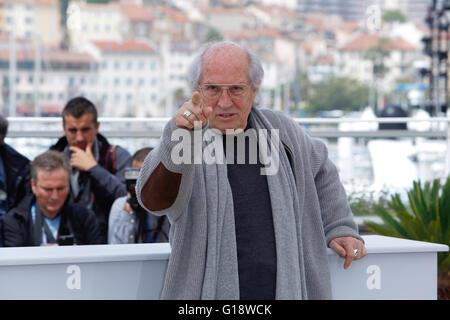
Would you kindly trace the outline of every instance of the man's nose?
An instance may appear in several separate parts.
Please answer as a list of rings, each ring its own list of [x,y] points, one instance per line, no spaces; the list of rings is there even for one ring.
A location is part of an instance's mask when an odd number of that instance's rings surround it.
[[[77,142],[82,141],[84,140],[84,138],[81,130],[77,130],[76,133],[76,137],[75,135],[76,141],[79,141]]]
[[[229,93],[228,88],[222,88],[222,90],[218,103],[219,107],[223,108],[227,108],[232,106],[233,104],[233,102]]]
[[[53,189],[51,192],[50,197],[51,200],[55,200],[59,199],[59,193],[57,189]]]

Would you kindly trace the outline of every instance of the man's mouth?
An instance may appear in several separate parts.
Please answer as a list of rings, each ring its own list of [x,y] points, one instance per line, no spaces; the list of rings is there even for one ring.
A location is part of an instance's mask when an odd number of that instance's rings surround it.
[[[237,114],[233,113],[221,113],[217,115],[219,118],[224,119],[230,119],[232,118]]]
[[[85,150],[87,146],[87,144],[85,143],[77,143],[76,146],[77,147],[83,150]]]

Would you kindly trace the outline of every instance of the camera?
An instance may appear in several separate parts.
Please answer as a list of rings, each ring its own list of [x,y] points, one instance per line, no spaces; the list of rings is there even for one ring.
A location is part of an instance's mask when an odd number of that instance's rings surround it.
[[[127,200],[127,201],[130,205],[134,213],[135,212],[137,216],[144,215],[146,211],[139,205],[137,198],[137,197],[135,188],[140,169],[136,168],[126,168],[124,173],[126,182],[126,186],[127,190],[130,195],[130,196]]]
[[[63,213],[61,219],[57,240],[58,245],[63,246],[67,246],[76,244],[76,241],[71,224],[66,214]]]
[[[62,246],[73,245],[75,244],[75,239],[72,233],[68,235],[60,235],[58,239],[58,245]]]

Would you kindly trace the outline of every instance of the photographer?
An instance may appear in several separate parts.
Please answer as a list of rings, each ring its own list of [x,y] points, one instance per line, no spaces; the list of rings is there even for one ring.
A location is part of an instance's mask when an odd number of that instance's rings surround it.
[[[55,151],[48,151],[35,158],[31,165],[31,184],[32,194],[25,196],[17,206],[9,211],[4,218],[3,233],[5,247],[35,246],[100,244],[102,240],[99,227],[93,211],[69,200],[69,179],[71,168],[68,160],[63,153]]]
[[[103,135],[99,133],[100,125],[96,106],[89,100],[83,97],[75,97],[67,102],[62,112],[63,127],[64,135],[49,149],[63,152],[69,158],[72,169],[70,176],[70,196],[73,201],[90,209],[95,213],[102,237],[102,243],[107,243],[107,235],[108,215],[114,201],[118,198],[126,195],[126,189],[124,175],[125,168],[129,165],[131,156],[127,150],[118,145],[111,144]]]
[[[170,224],[166,216],[158,217],[154,216],[141,207],[137,201],[135,190],[135,185],[138,174],[144,160],[152,148],[142,148],[133,155],[131,163],[132,168],[127,168],[125,172],[126,183],[128,192],[127,196],[118,198],[113,204],[110,212],[108,232],[108,243],[112,244],[137,243],[168,242]]]

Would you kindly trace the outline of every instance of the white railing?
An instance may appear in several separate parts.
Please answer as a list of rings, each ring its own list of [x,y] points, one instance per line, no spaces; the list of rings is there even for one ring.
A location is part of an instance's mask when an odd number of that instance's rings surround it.
[[[373,138],[382,137],[414,137],[447,138],[448,134],[450,118],[439,117],[439,118],[422,119],[408,118],[380,118],[370,119],[348,118],[293,118],[298,123],[304,125],[311,125],[310,132],[312,136],[327,138],[346,137],[369,137]],[[105,117],[99,119],[102,134],[108,137],[121,138],[132,138],[159,137],[165,124],[170,118],[165,117],[155,118],[109,118]],[[60,117],[9,117],[10,127],[8,133],[8,137],[36,137],[55,138],[62,135],[62,125]],[[344,124],[376,124],[378,123],[426,123],[433,129],[429,131],[403,130],[339,130],[337,125]]]
[[[427,119],[405,118],[377,118],[371,119],[349,118],[295,118],[294,120],[306,128],[312,136],[320,138],[327,142],[330,152],[330,157],[337,165],[344,183],[350,186],[361,183],[365,186],[376,180],[376,163],[380,168],[380,162],[374,163],[374,150],[381,150],[374,148],[368,148],[385,139],[387,146],[395,137],[404,148],[406,141],[409,149],[414,148],[414,155],[409,155],[418,159],[411,165],[417,167],[418,177],[423,180],[437,177],[442,178],[446,177],[450,171],[450,118],[437,117]],[[63,134],[61,117],[44,117],[40,118],[28,117],[12,117],[8,119],[10,124],[6,141],[22,153],[31,159],[38,154],[45,151]],[[131,153],[145,146],[156,147],[163,129],[169,118],[105,118],[99,118],[100,126],[100,132],[114,143],[123,146]],[[378,130],[378,123],[408,123],[408,130]],[[425,125],[426,129],[412,130],[418,124]]]

